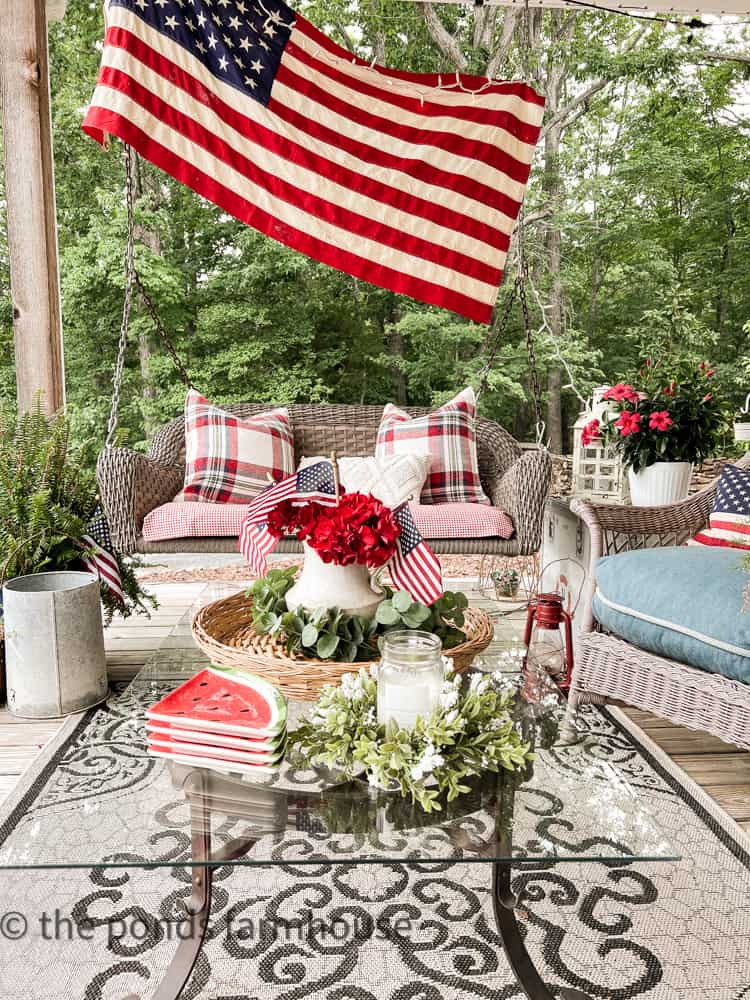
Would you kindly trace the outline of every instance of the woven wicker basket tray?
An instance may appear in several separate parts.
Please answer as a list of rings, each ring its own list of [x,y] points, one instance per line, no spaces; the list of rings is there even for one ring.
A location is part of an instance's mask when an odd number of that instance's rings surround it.
[[[283,644],[277,638],[256,633],[251,622],[252,599],[239,592],[231,597],[210,604],[201,609],[193,620],[192,629],[194,640],[215,664],[246,669],[276,684],[289,699],[314,701],[325,684],[338,682],[343,674],[358,670],[364,663],[347,663],[288,656]],[[487,613],[469,607],[465,612],[466,642],[446,652],[459,672],[467,670],[476,655],[485,649],[493,638],[493,628]]]

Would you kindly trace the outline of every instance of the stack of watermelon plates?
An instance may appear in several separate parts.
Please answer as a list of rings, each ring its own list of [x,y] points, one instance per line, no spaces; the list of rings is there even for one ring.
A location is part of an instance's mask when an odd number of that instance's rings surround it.
[[[238,669],[213,665],[198,673],[169,694],[147,711],[147,727],[150,753],[182,764],[236,773],[266,775],[278,771],[285,752],[287,709],[285,699],[277,688],[264,679]]]

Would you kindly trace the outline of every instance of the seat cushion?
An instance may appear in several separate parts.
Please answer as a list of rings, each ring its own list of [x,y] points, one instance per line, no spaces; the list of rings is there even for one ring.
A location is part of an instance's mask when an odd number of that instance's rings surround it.
[[[642,649],[741,682],[750,683],[750,610],[746,607],[750,577],[743,567],[743,553],[730,549],[670,547],[629,552],[603,558],[597,564],[597,588],[593,606],[595,618],[609,631]]]
[[[379,428],[375,453],[377,458],[382,459],[401,454],[429,455],[431,459],[430,469],[421,495],[421,504],[466,503],[490,504],[489,500],[483,490],[479,474],[476,435],[476,403],[474,390],[470,386],[435,412],[422,416],[412,417],[403,410],[391,404],[386,405]]]
[[[245,418],[240,418],[212,404],[192,388],[187,394],[185,406],[185,428],[186,462],[184,487],[179,499],[187,501],[246,504],[266,488],[270,480],[276,481],[292,475],[295,470],[293,433],[288,411],[283,407]]]
[[[171,502],[157,508],[146,516],[143,527],[143,539],[148,542],[156,542],[179,538],[204,537],[233,537],[239,535],[240,528],[248,509],[247,505]],[[436,539],[493,537],[508,538],[513,534],[513,525],[508,515],[496,508],[473,504],[453,504],[431,505],[409,504],[417,529],[425,539]]]

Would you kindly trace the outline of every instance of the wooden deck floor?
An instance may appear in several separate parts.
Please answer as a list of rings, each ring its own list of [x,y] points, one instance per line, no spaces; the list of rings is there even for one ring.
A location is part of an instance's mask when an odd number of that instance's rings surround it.
[[[750,755],[707,735],[678,727],[637,710],[627,710],[632,719],[729,813],[750,833]],[[106,632],[107,662],[112,680],[124,680],[130,678],[202,593],[206,585],[202,583],[188,584],[162,584],[156,589],[160,606],[149,621],[140,618],[115,622]],[[21,774],[59,727],[59,722],[28,722],[15,719],[4,709],[0,709],[0,801],[11,791]]]

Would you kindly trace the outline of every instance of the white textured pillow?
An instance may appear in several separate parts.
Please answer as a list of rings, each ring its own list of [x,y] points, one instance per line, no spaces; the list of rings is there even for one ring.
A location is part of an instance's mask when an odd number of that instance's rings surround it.
[[[370,493],[390,508],[396,508],[411,499],[418,501],[430,468],[431,460],[429,455],[405,454],[385,458],[367,457],[343,457],[338,459],[341,483],[346,492]],[[302,458],[300,469],[328,459],[324,456]]]

